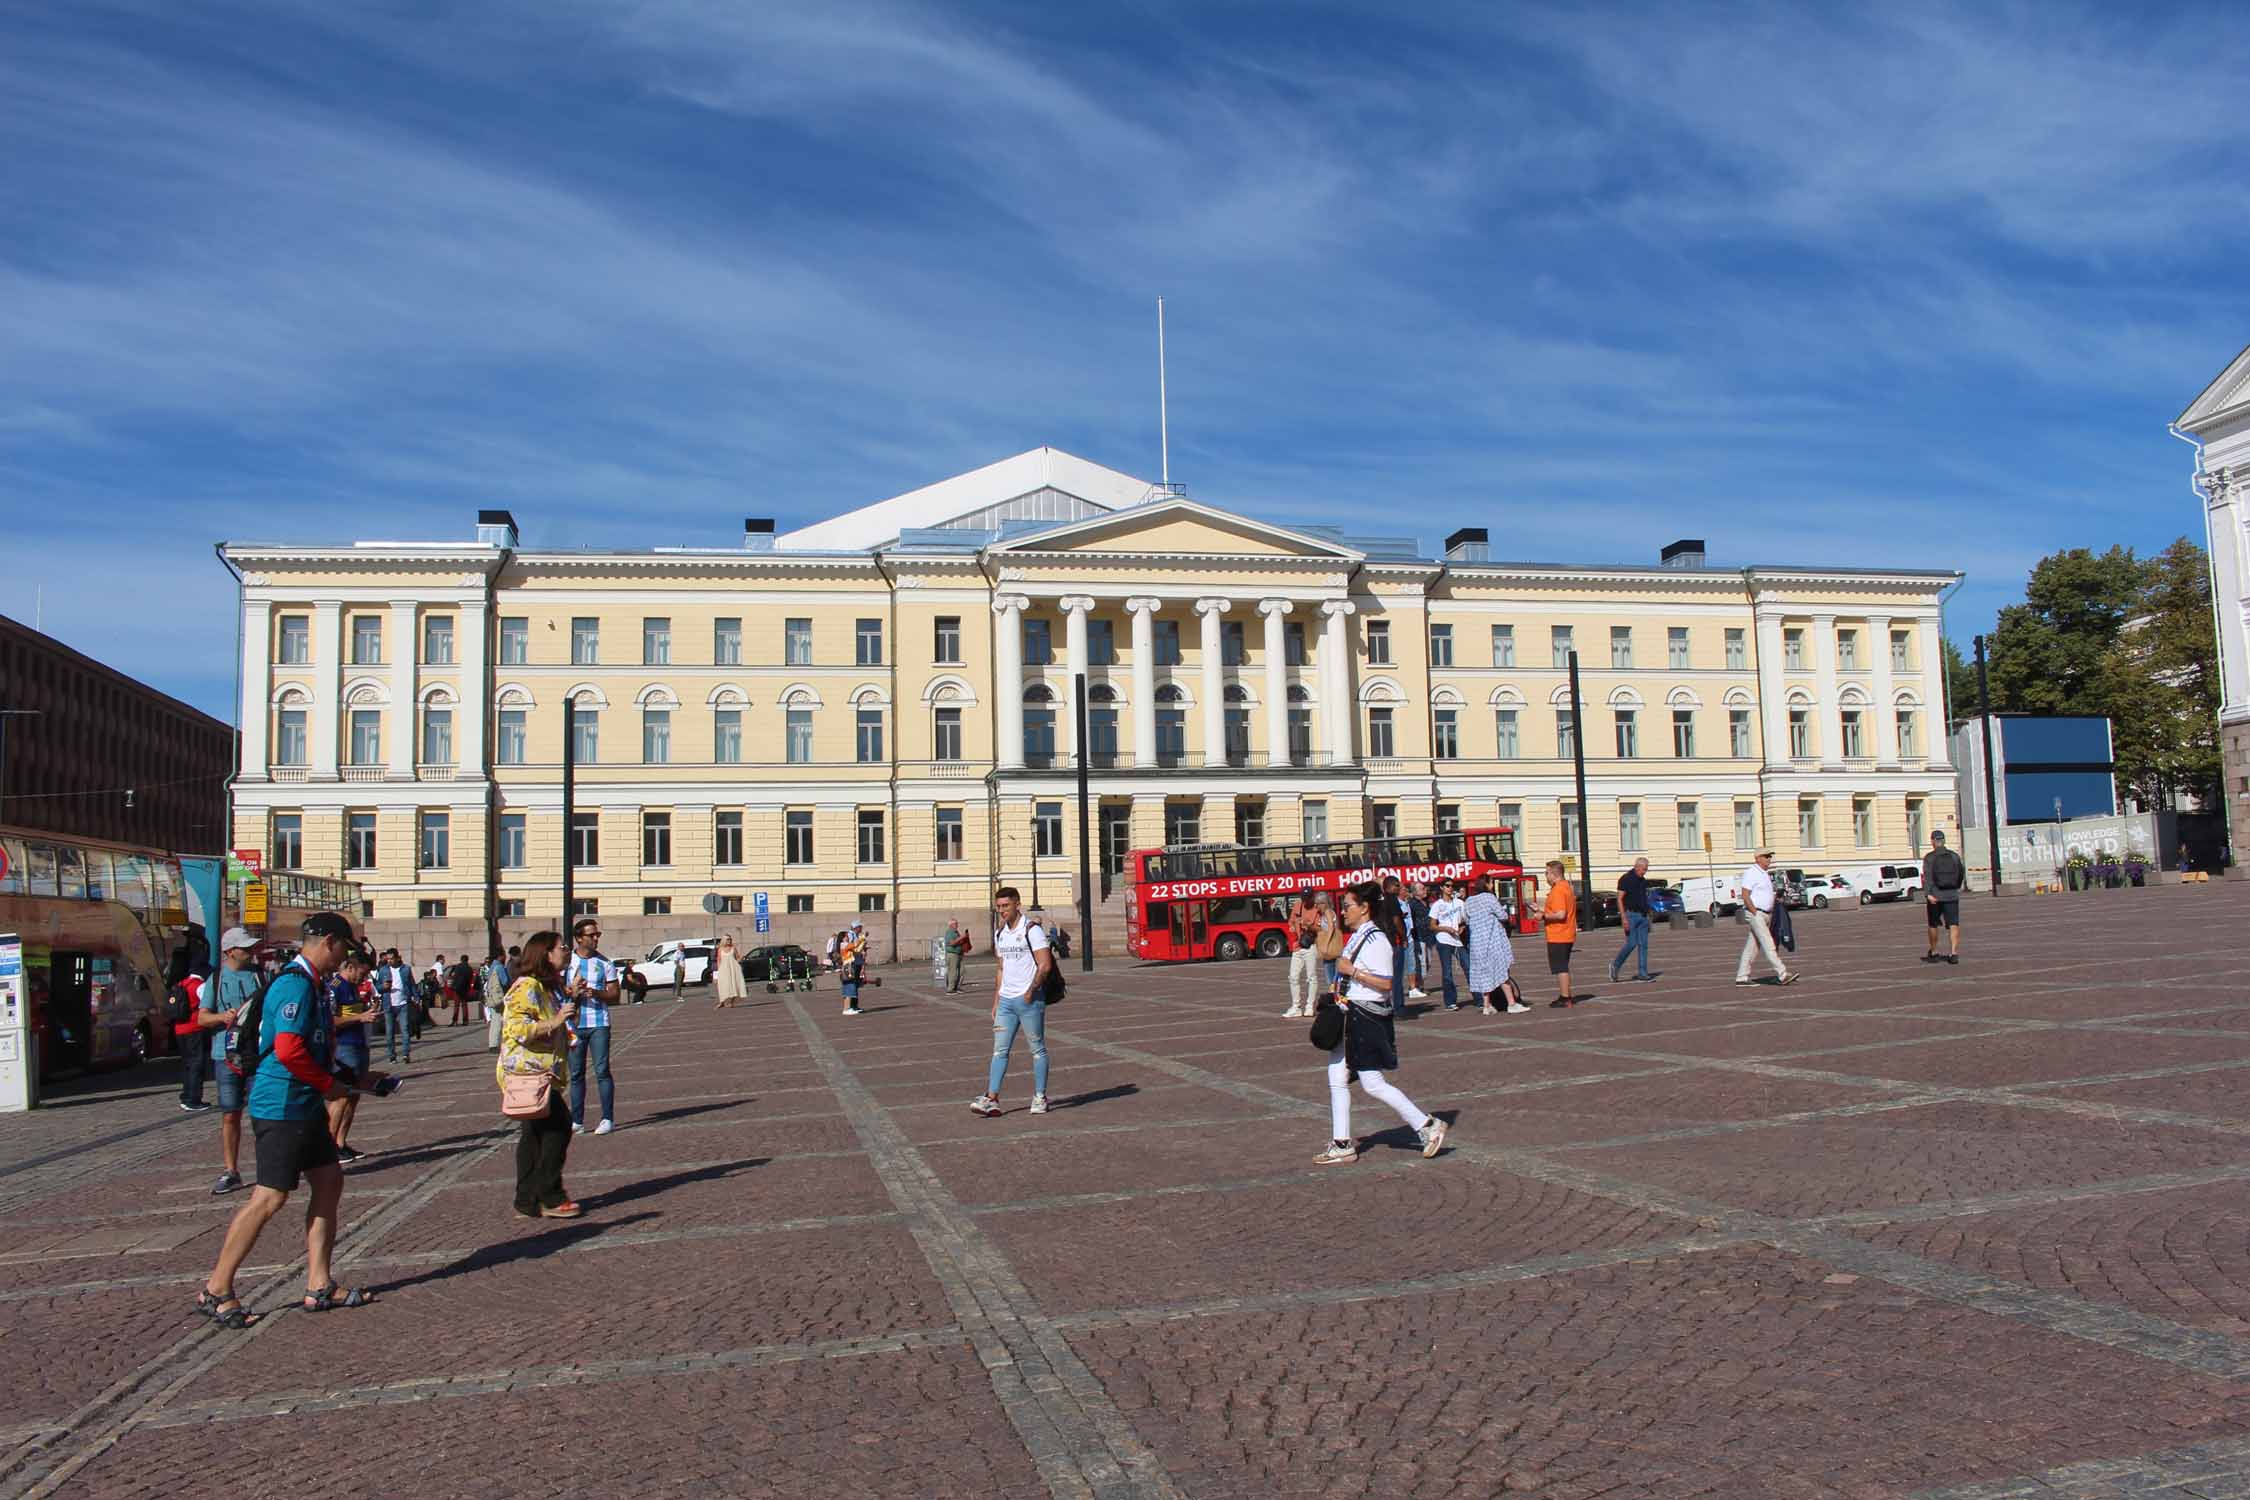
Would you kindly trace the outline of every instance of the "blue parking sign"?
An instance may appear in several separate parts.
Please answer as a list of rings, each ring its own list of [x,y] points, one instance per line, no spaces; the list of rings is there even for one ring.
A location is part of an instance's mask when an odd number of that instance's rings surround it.
[[[770,907],[768,894],[762,891],[754,894],[754,928],[758,934],[767,934],[771,932],[770,917]]]

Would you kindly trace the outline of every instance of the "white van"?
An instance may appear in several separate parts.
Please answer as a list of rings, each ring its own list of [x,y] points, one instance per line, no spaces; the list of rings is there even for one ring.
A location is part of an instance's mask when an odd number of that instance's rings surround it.
[[[1707,911],[1715,915],[1732,914],[1741,905],[1741,893],[1739,876],[1693,877],[1682,881],[1679,887],[1683,912]]]
[[[1917,861],[1847,868],[1841,872],[1857,890],[1858,904],[1865,905],[1875,901],[1906,901],[1918,897],[1923,887],[1922,869]]]

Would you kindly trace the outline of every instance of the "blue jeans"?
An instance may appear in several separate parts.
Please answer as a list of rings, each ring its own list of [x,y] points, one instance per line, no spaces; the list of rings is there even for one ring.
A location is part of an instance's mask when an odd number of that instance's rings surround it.
[[[1044,1094],[1047,1089],[1049,1061],[1044,1038],[1045,1001],[1004,996],[999,1002],[994,1019],[994,1047],[988,1075],[987,1094],[997,1097],[1004,1082],[1015,1037],[1020,1028],[1029,1040],[1033,1062],[1035,1093]]]
[[[1646,913],[1626,912],[1624,916],[1625,942],[1609,968],[1612,980],[1617,978],[1628,956],[1637,956],[1637,976],[1645,980],[1648,976],[1648,965],[1650,918]]]
[[[1458,993],[1454,972],[1455,964],[1459,963],[1462,969],[1462,981],[1466,982],[1467,975],[1465,955],[1459,947],[1440,942],[1433,944],[1437,955],[1440,969],[1444,1004],[1450,1010],[1458,1005]]]
[[[609,1065],[611,1034],[610,1027],[602,1026],[581,1031],[569,1051],[570,1109],[573,1120],[584,1124],[584,1106],[585,1080],[591,1053],[591,1067],[595,1077],[601,1109],[600,1119],[614,1120],[614,1087]]]
[[[405,1051],[405,1060],[411,1062],[411,1036],[408,1018],[409,1012],[407,1007],[392,1007],[387,1009],[385,1031],[388,1060],[399,1060],[401,1046]]]

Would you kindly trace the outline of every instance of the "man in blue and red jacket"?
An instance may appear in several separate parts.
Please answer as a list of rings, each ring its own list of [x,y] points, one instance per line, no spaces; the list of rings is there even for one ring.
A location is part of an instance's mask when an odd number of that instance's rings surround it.
[[[257,1321],[236,1298],[233,1281],[265,1226],[302,1181],[313,1194],[306,1222],[307,1311],[362,1306],[373,1298],[362,1289],[340,1290],[330,1277],[330,1255],[337,1233],[343,1174],[325,1106],[350,1092],[332,1073],[331,1021],[322,986],[357,945],[349,920],[337,913],[323,911],[308,918],[300,928],[300,951],[266,989],[254,1052],[247,1109],[255,1139],[256,1187],[232,1220],[212,1273],[196,1305],[226,1328],[246,1328]]]

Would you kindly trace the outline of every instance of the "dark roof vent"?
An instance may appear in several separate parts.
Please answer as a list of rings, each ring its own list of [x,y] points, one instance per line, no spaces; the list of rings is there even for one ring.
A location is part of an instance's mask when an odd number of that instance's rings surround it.
[[[1706,565],[1706,545],[1702,539],[1680,539],[1664,547],[1661,553],[1662,565],[1669,568],[1700,569]]]
[[[518,527],[511,513],[503,509],[480,509],[477,514],[476,539],[479,544],[512,550],[518,546]]]
[[[772,551],[774,546],[775,521],[771,518],[750,517],[744,520],[744,545],[746,550],[757,551]]]
[[[1482,562],[1490,560],[1488,530],[1482,527],[1465,527],[1457,530],[1445,539],[1444,554],[1447,561]]]

